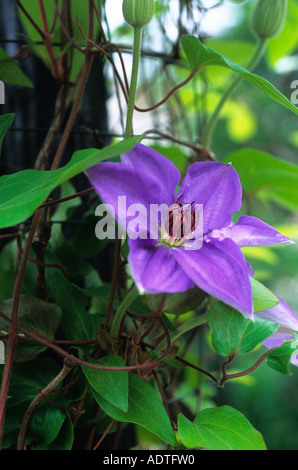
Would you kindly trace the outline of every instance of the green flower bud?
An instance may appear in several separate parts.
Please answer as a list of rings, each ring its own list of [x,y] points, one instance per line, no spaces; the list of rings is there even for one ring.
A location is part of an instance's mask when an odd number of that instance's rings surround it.
[[[247,2],[247,0],[228,0],[232,3],[241,5],[239,4],[243,4]]]
[[[283,28],[285,23],[287,11],[287,0],[258,0],[252,15],[252,28],[256,35],[261,38],[272,38],[278,35]]]
[[[150,22],[153,16],[154,10],[154,0],[123,0],[122,11],[123,9],[123,15],[127,23],[133,27],[138,27],[142,28]]]

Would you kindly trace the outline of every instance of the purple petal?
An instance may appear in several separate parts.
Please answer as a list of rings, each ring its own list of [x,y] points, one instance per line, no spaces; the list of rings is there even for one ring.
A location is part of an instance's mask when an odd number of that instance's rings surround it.
[[[130,152],[122,155],[121,159],[123,163],[142,169],[153,177],[158,179],[162,188],[161,201],[166,204],[171,205],[175,199],[175,190],[180,180],[180,173],[172,161],[152,149],[141,144],[137,144]]]
[[[247,271],[248,271],[249,276],[253,277],[254,275],[254,270],[248,261],[246,260]]]
[[[221,230],[215,231],[215,233],[210,234],[211,237],[222,238],[230,238],[239,246],[262,246],[273,245],[290,244],[294,242],[287,237],[283,235],[266,223],[257,218],[250,216],[241,216],[236,224]]]
[[[167,293],[182,292],[194,287],[194,284],[185,273],[174,258],[172,250],[165,246],[158,246],[149,240],[135,240],[129,239],[128,243],[130,250],[128,259],[132,275],[139,290],[142,292],[156,293],[161,292]]]
[[[256,315],[264,319],[272,322],[277,323],[281,326],[291,331],[298,331],[298,319],[295,313],[289,306],[286,302],[278,297],[279,299],[279,304],[267,310],[256,313]]]
[[[276,332],[271,336],[270,337],[263,341],[263,344],[269,349],[279,346],[283,344],[285,340],[292,339],[293,339],[293,335],[289,334]]]
[[[198,204],[203,204],[204,230],[205,235],[209,230],[225,227],[232,223],[232,213],[239,210],[241,206],[242,191],[240,181],[237,173],[231,165],[217,162],[203,162],[192,164],[189,168],[178,195],[181,196],[184,202],[189,203],[194,201]]]
[[[149,233],[150,217],[150,204],[160,204],[162,189],[158,180],[140,168],[120,163],[100,163],[87,170],[87,174],[92,184],[102,200],[104,204],[109,204],[113,207],[117,221],[126,231],[129,222],[136,217],[140,220],[138,232],[146,234]],[[133,214],[129,218],[127,215],[127,208],[133,204],[142,205],[142,212]],[[125,204],[119,204],[119,197],[126,198]]]
[[[251,318],[253,315],[252,293],[246,261],[241,251],[233,241],[227,239],[220,242],[215,240],[205,244],[198,250],[173,249],[173,253],[176,259],[189,277],[204,291],[230,305]]]

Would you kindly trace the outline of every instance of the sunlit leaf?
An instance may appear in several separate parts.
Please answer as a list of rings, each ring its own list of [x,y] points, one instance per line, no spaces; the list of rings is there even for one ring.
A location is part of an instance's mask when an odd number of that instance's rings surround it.
[[[266,360],[268,366],[276,371],[286,375],[290,375],[290,369],[289,369],[291,357],[295,353],[295,348],[293,348],[293,342],[286,342],[275,349],[268,354]]]
[[[254,313],[271,308],[278,304],[279,302],[278,298],[265,286],[254,278],[250,278],[252,289],[253,304],[254,308]]]
[[[228,406],[217,407],[219,408],[206,409],[199,413],[192,424],[184,415],[179,414],[178,419],[178,427],[179,435],[183,444],[189,448],[203,448],[209,450],[266,450],[265,444],[261,435],[241,413],[235,409]]]
[[[236,151],[225,158],[225,162],[231,162],[239,175],[244,192],[260,197],[265,197],[268,199],[272,199],[288,209],[294,210],[298,210],[298,166],[282,160],[263,152],[254,149],[246,148]]]
[[[63,167],[52,171],[27,170],[21,171],[11,175],[5,175],[0,178],[0,228],[12,226],[26,220],[56,187],[92,166],[101,161],[115,158],[121,154],[130,150],[137,142],[140,138],[131,138],[105,148],[101,150],[95,149],[82,150],[75,152],[69,163]]]
[[[264,93],[269,97],[298,115],[298,109],[281,93],[269,82],[265,79],[257,75],[250,72],[229,58],[205,46],[196,36],[186,35],[182,37],[182,45],[187,56],[190,66],[192,70],[200,69],[206,66],[216,65],[228,68],[237,73],[250,82],[254,86]]]
[[[253,350],[267,338],[278,330],[279,325],[271,322],[265,321],[257,317],[253,321],[245,317],[238,311],[221,302],[216,302],[208,313],[208,321],[211,328],[211,337],[212,345],[218,353],[224,356],[229,356],[236,352],[239,354],[244,354]]]

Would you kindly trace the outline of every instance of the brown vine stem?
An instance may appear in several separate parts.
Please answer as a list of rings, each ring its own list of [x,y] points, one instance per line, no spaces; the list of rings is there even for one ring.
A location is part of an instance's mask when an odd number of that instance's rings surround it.
[[[118,450],[120,439],[122,427],[122,422],[117,422],[115,435],[113,444],[112,448],[113,452],[114,450]]]
[[[153,331],[156,326],[163,311],[163,310],[167,297],[168,294],[164,294],[160,304],[157,312],[156,313],[157,316],[156,317],[153,321],[149,328],[146,331],[141,337],[140,340],[141,341]]]
[[[95,190],[93,189],[95,188],[91,187],[76,193],[73,195],[63,198],[49,201],[41,205],[39,208],[44,208],[54,204],[59,204],[70,200],[76,198],[83,196]]]
[[[88,42],[94,46],[97,49],[99,53],[107,58],[111,64],[115,75],[123,92],[126,101],[128,101],[129,88],[125,66],[120,49],[117,45],[110,43],[105,41],[98,45],[95,41],[90,41]],[[112,56],[106,49],[110,48],[114,48],[118,54],[122,68],[125,83],[124,84],[117,69]],[[81,26],[77,18],[77,24],[83,38],[87,41],[87,39]]]
[[[243,371],[238,373],[228,374],[225,371],[219,385],[222,386],[228,380],[242,377],[247,375],[255,371],[262,363],[265,360],[269,353],[271,353],[276,347],[273,348],[268,350],[256,361],[254,365],[247,369]]]
[[[167,356],[170,350],[171,346],[170,337],[168,332],[163,322],[160,320],[161,325],[164,330],[167,341],[167,346],[165,350],[160,357],[152,361],[133,366],[118,367],[114,367],[102,366],[87,362],[72,355],[63,349],[58,346],[55,341],[48,340],[44,335],[40,335],[39,332],[32,333],[32,332],[15,321],[14,321],[2,312],[0,310],[0,317],[5,319],[10,325],[14,325],[16,329],[20,330],[23,333],[34,339],[37,342],[43,344],[50,349],[57,353],[60,357],[72,359],[79,365],[85,366],[91,368],[101,370],[118,371],[122,371],[126,370],[130,371],[142,369],[146,370],[150,370],[154,368],[158,364]],[[143,316],[156,316],[153,314],[146,314]]]
[[[176,356],[175,359],[182,363],[186,366],[190,367],[207,376],[212,380],[218,385],[219,385],[219,381],[218,380],[214,375],[207,371],[189,362],[183,358],[179,356]]]
[[[38,0],[38,5],[40,13],[42,24],[44,35],[43,40],[47,51],[51,60],[52,71],[54,76],[56,80],[59,78],[59,73],[57,65],[57,61],[53,48],[52,42],[52,38],[49,32],[48,23],[45,11],[43,0]]]
[[[31,57],[31,52],[30,48],[26,45],[22,45],[18,51],[12,56],[11,57],[12,59],[17,60],[26,60]],[[23,55],[23,51],[26,51],[27,54],[25,55]]]
[[[185,80],[178,84],[170,90],[170,92],[160,101],[151,107],[147,108],[140,108],[136,106],[135,105],[135,109],[139,112],[148,112],[153,110],[157,108],[163,104],[179,89],[187,84],[194,77],[198,70],[199,69],[195,69],[191,71],[191,72]]]
[[[30,15],[29,15],[27,11],[22,4],[20,0],[16,0],[17,5],[18,5],[21,10],[31,23],[32,25],[40,35],[43,40],[45,39],[45,34],[36,23]]]
[[[42,211],[42,209],[38,209],[34,214],[33,219],[25,246],[16,280],[13,299],[14,298],[11,317],[11,321],[6,348],[6,358],[1,386],[0,397],[0,449],[2,440],[5,414],[7,397],[12,369],[14,352],[18,341],[17,328],[17,318],[24,276],[34,237]],[[81,75],[77,94],[62,137],[50,170],[57,169],[63,154],[77,114],[89,75],[94,56],[87,43],[87,48],[85,52],[85,60],[83,70]],[[89,21],[89,29],[90,37],[93,38],[93,21]],[[92,17],[93,11],[91,1],[89,0],[89,17]]]
[[[35,410],[38,405],[43,399],[45,397],[55,389],[64,379],[76,364],[75,362],[68,358],[65,358],[63,368],[55,378],[35,397],[29,406],[23,418],[20,428],[17,443],[17,450],[24,450],[24,442],[26,433],[31,417]]]
[[[68,41],[78,50],[82,53],[84,53],[84,49],[77,44],[69,33],[65,27],[64,23],[61,16],[59,12],[58,5],[58,0],[54,0],[55,2],[55,14],[59,20],[61,27]]]
[[[43,263],[37,259],[34,258],[30,256],[29,255],[28,260],[39,266],[41,266],[49,268],[56,268],[60,269],[65,278],[68,280],[69,278],[67,271],[64,266],[58,263]]]
[[[144,135],[151,134],[155,134],[167,140],[169,140],[183,146],[187,147],[196,152],[199,150],[200,150],[201,146],[200,145],[192,144],[188,142],[183,141],[172,136],[164,132],[160,131],[157,129],[149,129],[142,134]]]
[[[104,326],[105,330],[108,327],[110,320],[115,293],[118,275],[120,258],[121,248],[121,239],[116,239],[114,251],[114,255],[112,273],[111,286],[108,304],[107,311],[105,318]]]
[[[161,394],[162,399],[165,409],[171,423],[171,416],[170,412],[165,395],[163,389],[162,385],[155,370],[153,370],[152,373],[159,390],[160,396]]]
[[[40,211],[36,211],[32,223],[31,227],[24,250],[14,290],[14,299],[11,319],[14,323],[10,325],[6,348],[6,358],[3,373],[0,395],[0,443],[1,445],[3,429],[7,397],[13,361],[14,352],[18,341],[17,329],[16,324],[22,287],[26,266],[38,221],[39,219]]]
[[[97,450],[97,449],[101,444],[105,438],[115,422],[115,420],[112,420],[106,429],[104,433],[101,437],[97,443],[93,448],[92,450]]]
[[[98,405],[93,419],[93,423],[90,430],[86,443],[85,448],[85,450],[91,450],[94,438],[96,431],[97,425],[97,421],[101,411],[101,409]]]
[[[51,167],[51,170],[54,170],[58,168],[61,159],[64,151],[76,117],[85,88],[88,80],[89,74],[91,67],[93,61],[94,55],[88,48],[85,53],[85,60],[84,67],[82,73],[77,95],[74,103],[68,120],[61,140],[58,149]]]
[[[19,234],[17,233],[9,233],[11,234],[6,234],[0,235],[0,240],[5,239],[14,238],[18,237]]]
[[[54,52],[52,42],[52,36],[50,33],[43,0],[38,0],[38,5],[40,13],[42,25],[46,36],[44,42],[49,58],[49,66],[56,83],[57,89],[52,120],[43,143],[38,153],[35,163],[34,168],[38,170],[48,170],[50,167],[50,160],[54,145],[66,115],[71,105],[76,88],[69,82],[72,62],[72,53],[61,52],[57,59]],[[37,276],[37,289],[38,297],[45,300],[46,296],[45,256],[45,253],[51,234],[50,211],[46,212],[44,210],[40,217],[33,244],[37,259],[39,263],[36,270]],[[70,14],[70,5],[68,1],[63,1],[62,10],[66,24],[65,28],[71,30],[71,24],[69,20]],[[63,50],[65,45],[65,39],[61,33],[61,50]]]
[[[228,357],[226,361],[223,362],[221,367],[222,371],[222,378],[219,384],[219,386],[223,386],[223,385],[226,380],[227,375],[226,368],[235,358],[237,354],[236,350],[235,352]]]

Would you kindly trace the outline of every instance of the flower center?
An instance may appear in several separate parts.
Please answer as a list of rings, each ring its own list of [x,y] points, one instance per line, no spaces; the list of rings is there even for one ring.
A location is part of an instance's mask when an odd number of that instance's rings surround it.
[[[181,201],[181,195],[177,201],[170,206],[162,222],[161,233],[161,238],[162,242],[172,247],[177,247],[182,245],[187,240],[191,238],[199,222],[199,213],[197,209],[193,207],[194,203],[185,203]]]

